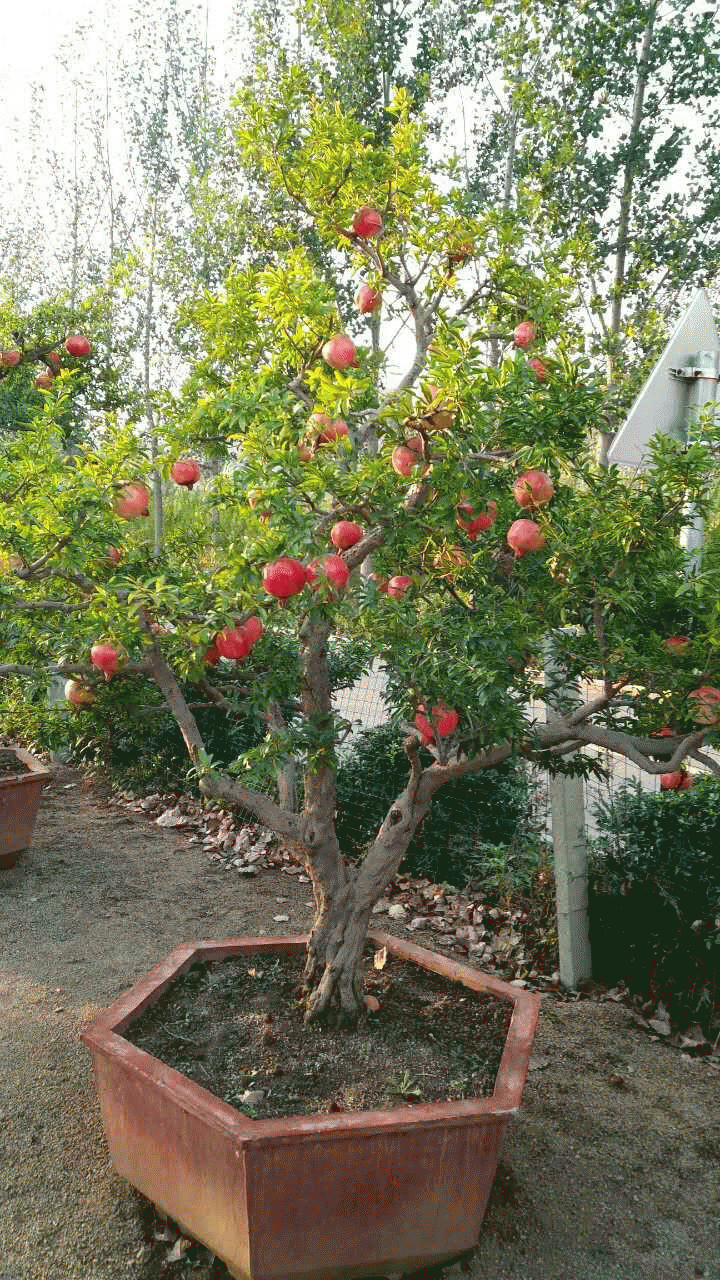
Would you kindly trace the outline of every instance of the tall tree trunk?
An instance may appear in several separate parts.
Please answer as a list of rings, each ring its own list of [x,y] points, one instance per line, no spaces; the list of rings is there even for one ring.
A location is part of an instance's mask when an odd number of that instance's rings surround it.
[[[623,174],[623,185],[620,201],[612,292],[612,301],[608,351],[607,356],[607,383],[608,391],[614,385],[619,339],[622,321],[622,308],[630,233],[630,223],[639,149],[639,138],[644,112],[644,103],[648,82],[648,68],[657,11],[657,3],[652,3],[648,10],[637,71],[628,144]],[[601,432],[599,455],[599,464],[608,466],[608,449],[613,437],[612,433]]]
[[[157,191],[153,197],[150,233],[150,253],[144,322],[143,365],[145,412],[149,435],[151,457],[154,464],[158,455],[158,444],[152,399],[151,352],[152,323],[154,308],[154,295],[158,205]],[[153,526],[152,557],[158,559],[162,553],[163,530],[163,501],[161,477],[155,466],[152,473],[153,501]]]

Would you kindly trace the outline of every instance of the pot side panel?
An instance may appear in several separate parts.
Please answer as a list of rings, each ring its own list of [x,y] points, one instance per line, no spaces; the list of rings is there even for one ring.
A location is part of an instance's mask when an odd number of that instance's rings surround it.
[[[249,1275],[247,1220],[244,1159],[240,1144],[222,1126],[208,1123],[208,1116],[198,1115],[177,1096],[170,1078],[166,1087],[157,1079],[149,1079],[117,1057],[110,1059],[91,1046],[102,1116],[114,1170],[169,1216],[188,1235],[205,1243],[224,1261],[233,1274]]]
[[[17,854],[30,847],[46,777],[35,777],[29,774],[27,778],[7,780],[0,779],[0,867],[13,865]]]
[[[409,1271],[448,1260],[476,1243],[508,1122],[489,1116],[468,1125],[421,1127],[329,1140],[251,1144],[247,1150],[248,1209],[251,1226],[251,1280],[350,1280],[387,1269]]]

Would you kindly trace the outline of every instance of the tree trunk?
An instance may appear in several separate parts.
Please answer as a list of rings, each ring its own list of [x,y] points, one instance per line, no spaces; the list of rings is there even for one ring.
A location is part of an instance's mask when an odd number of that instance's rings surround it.
[[[303,985],[306,1022],[321,1020],[334,1025],[354,1025],[363,1007],[360,973],[360,968],[371,908],[358,900],[353,881],[339,887],[336,895],[326,883],[318,895],[318,886],[314,885],[318,913],[309,938]]]
[[[610,329],[612,340],[607,362],[607,384],[609,389],[613,384],[622,317],[622,307],[630,234],[630,222],[639,151],[639,137],[644,115],[644,105],[649,73],[649,65],[657,8],[657,3],[649,6],[638,65],[620,204],[613,285]]]

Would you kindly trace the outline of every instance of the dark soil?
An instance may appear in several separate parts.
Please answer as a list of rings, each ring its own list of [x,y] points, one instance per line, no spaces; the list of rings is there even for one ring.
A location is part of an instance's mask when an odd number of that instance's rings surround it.
[[[29,766],[18,758],[14,751],[0,749],[0,777],[31,772]]]
[[[258,951],[238,958],[199,962],[173,981],[161,997],[124,1031],[125,1038],[189,1077],[232,1106],[256,1118],[335,1111],[361,1111],[400,1105],[483,1096],[492,1093],[513,1006],[489,993],[477,992],[367,945],[363,991],[380,1006],[361,1019],[356,1029],[339,1031],[303,1023],[303,1005],[298,997],[305,955],[272,956]],[[375,955],[384,967],[375,968]]]

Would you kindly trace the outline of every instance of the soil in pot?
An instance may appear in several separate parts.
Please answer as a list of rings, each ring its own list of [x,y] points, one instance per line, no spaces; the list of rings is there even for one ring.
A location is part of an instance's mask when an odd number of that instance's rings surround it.
[[[172,982],[158,1000],[122,1032],[127,1040],[193,1080],[235,1108],[257,1118],[340,1111],[363,1111],[439,1101],[488,1096],[492,1093],[513,1009],[511,1002],[466,987],[367,945],[363,993],[380,1007],[371,1009],[352,1032],[305,1025],[297,993],[304,966],[304,953],[275,955],[259,952],[221,960],[197,962]]]
[[[19,759],[14,751],[5,749],[0,749],[0,777],[6,777],[10,775],[18,775],[32,772],[27,764]]]

